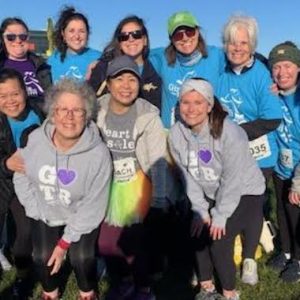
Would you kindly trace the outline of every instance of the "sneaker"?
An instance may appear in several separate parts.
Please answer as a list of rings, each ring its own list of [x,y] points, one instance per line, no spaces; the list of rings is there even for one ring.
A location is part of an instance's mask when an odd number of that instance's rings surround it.
[[[122,282],[118,285],[114,287],[110,288],[107,294],[105,299],[108,300],[122,300],[131,299],[134,293],[134,286],[133,282],[129,281],[126,281]]]
[[[0,264],[3,270],[4,271],[8,271],[12,269],[12,266],[6,257],[3,253],[1,249],[0,251]]]
[[[218,293],[217,292],[215,289],[211,291],[207,290],[201,289],[199,293],[197,293],[194,299],[195,300],[215,300],[219,299],[221,295]]]
[[[131,299],[134,300],[156,300],[156,298],[154,294],[150,291],[149,292],[138,290],[135,294],[133,298]]]
[[[281,272],[280,277],[283,281],[291,283],[300,281],[300,270],[299,261],[297,260],[291,260],[287,265],[285,269]]]
[[[245,260],[244,258],[242,269],[242,276],[241,278],[242,282],[243,282],[250,285],[254,285],[258,283],[257,264],[255,260],[254,259],[246,258]]]
[[[193,272],[193,274],[191,280],[191,284],[192,288],[195,288],[199,286],[199,282],[198,277],[196,273],[197,272]]]
[[[285,269],[290,260],[286,258],[285,254],[282,251],[281,253],[271,258],[267,263],[267,265],[273,269],[274,271],[281,272]]]

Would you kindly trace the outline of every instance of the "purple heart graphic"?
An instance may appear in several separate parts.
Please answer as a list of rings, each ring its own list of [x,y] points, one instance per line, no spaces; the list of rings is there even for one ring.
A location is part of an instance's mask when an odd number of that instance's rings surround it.
[[[60,181],[63,185],[67,185],[69,184],[75,179],[76,175],[75,171],[71,170],[63,169],[59,169],[58,172],[58,177]]]
[[[211,160],[212,156],[212,153],[208,150],[200,150],[198,153],[199,158],[204,162],[207,163]]]

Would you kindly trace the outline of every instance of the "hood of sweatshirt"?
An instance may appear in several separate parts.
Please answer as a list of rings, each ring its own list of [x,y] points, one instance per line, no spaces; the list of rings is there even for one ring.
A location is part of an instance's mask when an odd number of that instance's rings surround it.
[[[95,123],[91,122],[87,125],[79,139],[77,143],[71,148],[65,152],[61,152],[57,149],[53,143],[52,138],[55,128],[53,124],[51,123],[49,119],[46,119],[42,125],[40,133],[41,135],[40,137],[42,141],[48,144],[47,146],[55,152],[69,156],[82,153],[82,152],[86,152],[90,150],[100,144],[101,140],[99,138],[99,130]]]

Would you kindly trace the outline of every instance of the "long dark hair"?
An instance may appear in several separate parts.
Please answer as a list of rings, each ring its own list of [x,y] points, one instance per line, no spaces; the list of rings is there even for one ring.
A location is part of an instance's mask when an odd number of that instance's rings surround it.
[[[60,53],[60,58],[62,62],[63,62],[66,56],[67,49],[68,47],[65,41],[62,33],[68,25],[72,20],[79,20],[83,21],[86,27],[87,33],[89,37],[90,31],[90,27],[88,21],[88,20],[82,13],[76,12],[75,8],[70,6],[66,6],[61,12],[58,20],[55,25],[54,37],[54,41],[56,48]]]
[[[178,52],[175,47],[172,41],[172,39],[170,36],[170,43],[165,50],[165,54],[168,62],[168,65],[174,65],[176,60],[176,53]],[[199,32],[197,48],[199,50],[203,57],[207,57],[208,53],[207,55],[206,43],[200,31],[201,27],[197,27],[198,32]]]
[[[223,108],[218,99],[214,95],[214,106],[213,106],[211,111],[209,114],[209,120],[210,132],[213,137],[213,138],[217,139],[221,136],[223,129],[224,120],[228,114]]]
[[[8,26],[16,24],[20,25],[24,27],[27,33],[28,33],[29,29],[25,22],[20,18],[16,17],[10,17],[3,20],[0,26],[0,53],[6,57],[8,56],[7,50],[5,46],[3,34]]]
[[[111,40],[104,49],[103,52],[102,59],[109,61],[113,59],[113,58],[124,54],[121,50],[120,47],[120,43],[118,39],[118,37],[122,31],[122,29],[126,24],[131,23],[136,23],[141,29],[146,37],[147,41],[147,45],[143,48],[142,55],[143,59],[147,58],[149,54],[150,45],[148,31],[142,18],[137,17],[139,16],[134,15],[130,15],[122,19],[118,24],[113,34],[113,36]]]

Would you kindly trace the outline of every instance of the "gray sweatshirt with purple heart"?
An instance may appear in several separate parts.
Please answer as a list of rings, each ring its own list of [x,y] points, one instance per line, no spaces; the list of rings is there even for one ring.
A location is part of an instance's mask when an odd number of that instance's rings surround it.
[[[25,161],[26,175],[15,173],[14,178],[15,191],[28,217],[42,221],[51,227],[58,226],[64,226],[63,239],[69,243],[79,241],[81,235],[86,234],[97,228],[104,218],[108,201],[112,167],[109,151],[100,136],[97,126],[92,122],[86,127],[77,143],[66,152],[59,152],[52,141],[54,127],[49,120],[46,120],[41,127],[30,134],[27,146],[21,150],[21,155]]]
[[[225,227],[227,219],[231,216],[237,207],[242,195],[260,195],[264,193],[265,189],[265,181],[263,175],[252,156],[249,150],[248,139],[246,134],[243,129],[226,118],[224,121],[223,131],[219,139],[214,139],[210,133],[209,125],[205,124],[200,133],[195,134],[181,122],[177,122],[170,131],[169,138],[169,144],[171,153],[183,176],[183,181],[186,188],[187,195],[191,202],[193,210],[200,214],[201,218],[206,219],[211,216],[213,226]],[[215,200],[215,204],[209,213],[209,199]]]

